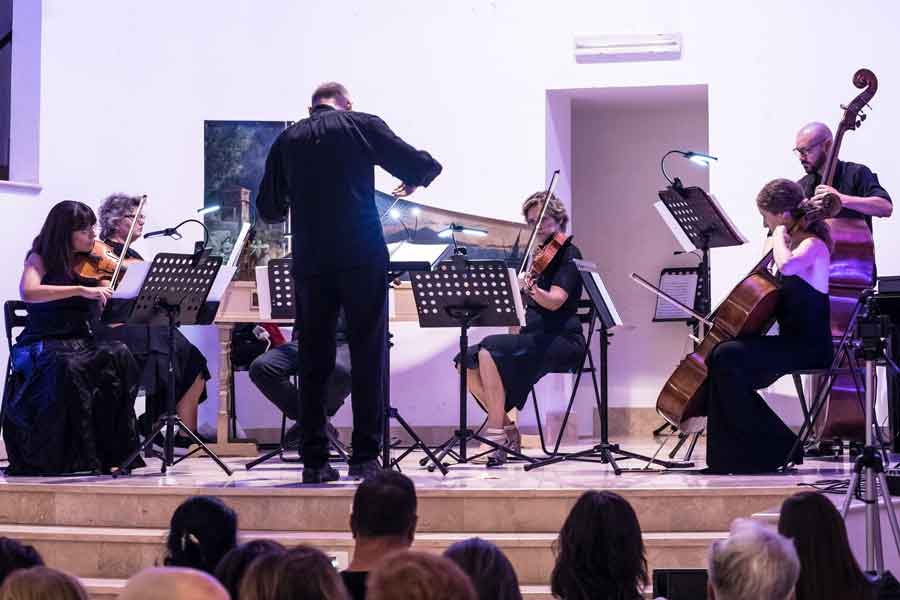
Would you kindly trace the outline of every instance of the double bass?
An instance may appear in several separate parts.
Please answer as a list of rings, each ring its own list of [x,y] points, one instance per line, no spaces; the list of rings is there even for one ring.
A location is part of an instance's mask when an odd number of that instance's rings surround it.
[[[829,291],[832,337],[838,342],[850,324],[851,315],[861,292],[873,285],[875,276],[875,259],[872,233],[864,219],[833,218],[826,221],[830,228],[834,246],[831,257]],[[834,437],[863,440],[865,431],[864,409],[860,402],[859,392],[851,374],[842,374],[835,378],[830,392],[814,425],[816,436],[820,440]],[[845,108],[843,117],[838,127],[823,170],[822,184],[832,187],[844,134],[861,126],[866,116],[860,112],[876,93],[878,85],[876,76],[869,69],[860,69],[853,75],[853,85],[864,90]],[[849,365],[845,363],[839,366],[845,368]]]

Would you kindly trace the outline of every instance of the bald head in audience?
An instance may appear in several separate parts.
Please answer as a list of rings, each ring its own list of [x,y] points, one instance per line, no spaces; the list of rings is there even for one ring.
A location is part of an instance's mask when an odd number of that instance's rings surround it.
[[[225,589],[214,577],[197,570],[184,568],[166,567],[153,567],[142,571],[130,579],[118,600],[229,600],[229,594]]]

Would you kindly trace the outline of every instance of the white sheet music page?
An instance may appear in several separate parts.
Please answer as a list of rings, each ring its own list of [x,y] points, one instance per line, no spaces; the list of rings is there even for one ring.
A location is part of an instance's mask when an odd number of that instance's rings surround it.
[[[137,297],[151,265],[150,261],[132,263],[128,266],[121,280],[112,295],[112,299],[132,299]]]
[[[449,249],[449,244],[418,244],[408,241],[401,241],[387,244],[388,251],[391,261],[398,262],[419,262],[424,261],[434,266]]]
[[[664,292],[689,307],[694,307],[698,282],[698,275],[695,270],[683,271],[665,272],[661,274],[659,288]],[[654,320],[672,320],[691,319],[691,315],[680,308],[658,297]]]

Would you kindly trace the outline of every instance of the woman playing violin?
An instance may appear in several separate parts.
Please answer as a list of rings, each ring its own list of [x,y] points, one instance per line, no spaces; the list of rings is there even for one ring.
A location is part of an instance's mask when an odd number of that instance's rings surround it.
[[[576,368],[584,351],[585,341],[576,311],[582,288],[581,279],[573,260],[582,258],[579,249],[568,239],[543,271],[536,276],[527,273],[519,280],[526,299],[526,325],[519,332],[488,336],[480,343],[469,348],[465,357],[469,388],[488,413],[485,438],[516,451],[520,450],[520,433],[508,414],[513,408],[522,409],[533,385],[546,374]],[[542,222],[537,223],[547,193],[539,191],[525,200],[522,211],[529,225],[537,228],[537,240],[546,242],[565,230],[569,220],[564,205],[552,195]],[[498,450],[484,455],[481,461],[491,466],[503,464],[507,453]],[[490,449],[482,447],[479,454]]]
[[[766,184],[758,194],[757,204],[766,226],[772,233],[767,244],[773,251],[774,264],[780,283],[775,316],[779,326],[779,335],[740,337],[717,344],[707,361],[709,376],[707,383],[707,463],[709,473],[746,473],[775,471],[785,460],[796,439],[794,434],[769,407],[756,390],[769,386],[784,374],[803,369],[825,368],[831,363],[833,351],[829,320],[828,280],[832,242],[827,225],[817,220],[803,228],[804,215],[812,208],[805,203],[803,191],[798,184],[786,179],[777,179]]]
[[[169,361],[168,328],[137,325],[126,325],[115,327],[103,327],[98,330],[98,336],[104,339],[120,341],[128,346],[137,361],[142,374],[140,378],[147,397],[146,416],[140,417],[142,433],[147,434],[157,417],[164,412],[168,395],[168,367]],[[198,405],[206,399],[206,381],[210,379],[206,357],[176,328],[175,341],[176,412],[191,430],[196,431]],[[116,256],[121,255],[129,230],[134,222],[133,240],[139,239],[143,231],[144,215],[137,213],[141,197],[117,193],[109,196],[102,202],[99,212],[102,241],[113,250]],[[145,260],[139,253],[129,246],[124,260],[126,265]],[[189,445],[188,436],[177,436],[175,440],[176,447],[184,448]]]
[[[60,474],[85,471],[109,472],[138,447],[133,407],[138,385],[137,364],[123,344],[97,342],[93,332],[94,317],[112,294],[109,288],[75,274],[75,267],[92,248],[95,240],[95,214],[86,204],[64,200],[52,208],[26,256],[20,284],[20,296],[27,304],[27,323],[11,353],[15,379],[4,421],[3,431],[10,462],[8,475]]]

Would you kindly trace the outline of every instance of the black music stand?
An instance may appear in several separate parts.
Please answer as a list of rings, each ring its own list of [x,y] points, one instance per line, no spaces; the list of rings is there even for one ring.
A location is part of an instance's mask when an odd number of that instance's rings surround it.
[[[710,262],[709,250],[712,248],[737,246],[746,243],[746,239],[739,232],[715,200],[701,188],[672,185],[658,193],[660,200],[656,207],[666,223],[685,251],[701,250],[701,261],[699,265],[698,296],[697,312],[705,315],[711,313]]]
[[[427,455],[423,463],[431,462],[431,469],[438,468],[444,476],[449,471],[440,460],[402,416],[397,409],[391,405],[390,396],[390,351],[393,346],[392,335],[388,330],[387,343],[387,351],[385,355],[385,401],[384,424],[382,444],[382,469],[399,469],[399,462],[418,447]],[[431,272],[431,263],[424,261],[390,261],[388,268],[389,275],[388,282],[392,281],[405,273],[409,273],[412,280],[420,274]],[[390,419],[396,420],[414,442],[395,459],[391,460],[390,425]]]
[[[175,461],[173,444],[176,425],[208,456],[229,476],[233,473],[219,458],[176,414],[175,351],[175,329],[181,325],[210,323],[214,314],[205,311],[207,319],[199,318],[222,262],[222,257],[212,257],[204,250],[195,254],[160,253],[153,259],[137,298],[133,301],[127,323],[146,325],[167,325],[169,333],[168,396],[165,414],[158,419],[156,425],[139,448],[121,464],[119,472],[125,474],[130,473],[130,467],[139,455],[151,446],[156,436],[165,430],[161,472],[166,473],[168,469],[194,453],[197,449]]]
[[[488,439],[471,430],[467,421],[467,370],[465,366],[465,355],[468,348],[468,329],[473,326],[521,326],[520,316],[523,312],[520,293],[511,271],[502,260],[467,260],[464,255],[459,254],[441,263],[430,273],[414,273],[411,278],[420,326],[424,328],[439,327],[459,327],[459,427],[449,439],[439,446],[436,465],[441,466],[443,459],[449,456],[458,463],[465,463],[492,450],[501,450],[529,463],[534,459]],[[494,449],[471,457],[467,456],[467,441],[477,441]]]
[[[294,319],[296,315],[294,284],[292,273],[293,259],[289,258],[270,259],[267,265],[269,295],[271,308],[270,317],[274,319]],[[248,471],[265,462],[290,450],[300,450],[300,440],[286,444],[281,439],[278,447],[247,463],[244,468]],[[326,426],[326,436],[329,442],[329,446],[335,451],[340,459],[347,461],[348,457],[347,447],[338,439],[330,433]],[[296,375],[298,395],[300,390],[299,371]],[[298,462],[294,460],[286,461],[287,462]]]
[[[610,329],[623,324],[608,293],[600,275],[592,263],[575,259],[585,290],[592,305],[592,317],[589,326],[589,333],[586,344],[590,344],[594,326],[599,319],[600,355],[599,361],[600,379],[600,398],[597,406],[601,430],[600,443],[588,449],[572,453],[560,453],[524,466],[526,471],[569,460],[609,464],[617,477],[623,471],[616,462],[616,455],[622,459],[637,459],[645,461],[649,464],[657,464],[664,467],[671,468],[680,465],[620,449],[618,444],[610,443],[608,431],[608,350],[611,336]],[[566,412],[566,420],[575,397],[573,394]]]

